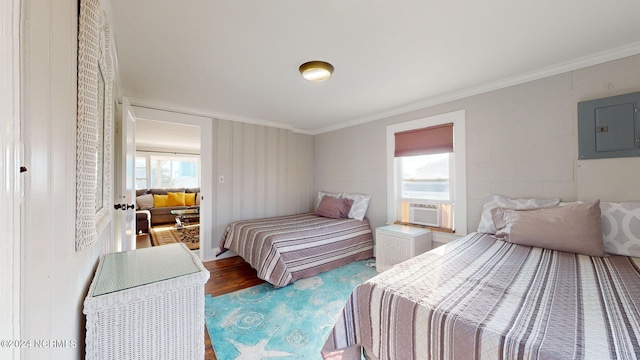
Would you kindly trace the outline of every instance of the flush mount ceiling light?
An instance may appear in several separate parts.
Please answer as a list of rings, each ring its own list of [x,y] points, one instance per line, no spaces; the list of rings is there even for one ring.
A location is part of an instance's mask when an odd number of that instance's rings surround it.
[[[303,77],[308,80],[313,82],[322,81],[327,79],[333,74],[334,68],[332,64],[322,61],[311,61],[300,65],[299,70]]]

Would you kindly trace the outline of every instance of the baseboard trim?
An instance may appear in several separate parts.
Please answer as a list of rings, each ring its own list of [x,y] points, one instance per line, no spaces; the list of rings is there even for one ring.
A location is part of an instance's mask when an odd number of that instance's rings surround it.
[[[206,260],[209,261],[215,261],[219,260],[236,256],[238,256],[238,254],[231,250],[228,250],[222,254],[218,256],[215,256],[216,253],[217,255],[220,250],[220,248],[219,247],[215,247],[213,252],[214,254],[214,257],[211,259]]]

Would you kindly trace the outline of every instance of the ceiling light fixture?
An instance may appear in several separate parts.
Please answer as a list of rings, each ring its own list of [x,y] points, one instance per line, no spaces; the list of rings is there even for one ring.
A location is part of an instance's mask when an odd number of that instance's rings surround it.
[[[332,74],[335,68],[330,63],[322,61],[311,61],[300,65],[299,70],[303,77],[308,80],[315,82],[322,81],[328,79]]]

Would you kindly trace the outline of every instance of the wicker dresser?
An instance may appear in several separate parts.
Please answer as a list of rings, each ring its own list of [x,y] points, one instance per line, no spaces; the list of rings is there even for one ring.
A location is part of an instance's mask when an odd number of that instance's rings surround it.
[[[97,270],[84,303],[84,313],[86,317],[86,360],[111,359],[115,360],[132,359],[193,359],[202,360],[204,356],[204,286],[210,275],[198,258],[183,244],[172,244],[124,252],[107,254],[100,257]]]

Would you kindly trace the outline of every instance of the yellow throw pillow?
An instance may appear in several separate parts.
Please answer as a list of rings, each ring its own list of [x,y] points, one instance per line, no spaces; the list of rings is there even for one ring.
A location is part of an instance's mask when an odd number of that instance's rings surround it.
[[[167,204],[168,207],[179,206],[185,206],[185,193],[183,192],[178,193],[174,192],[167,192],[168,199]]]
[[[163,207],[167,207],[168,199],[168,195],[159,195],[155,194],[153,195],[154,199],[154,207],[156,208]]]
[[[195,199],[196,193],[185,193],[185,199],[184,197],[185,202],[185,206],[194,206],[195,204]]]

